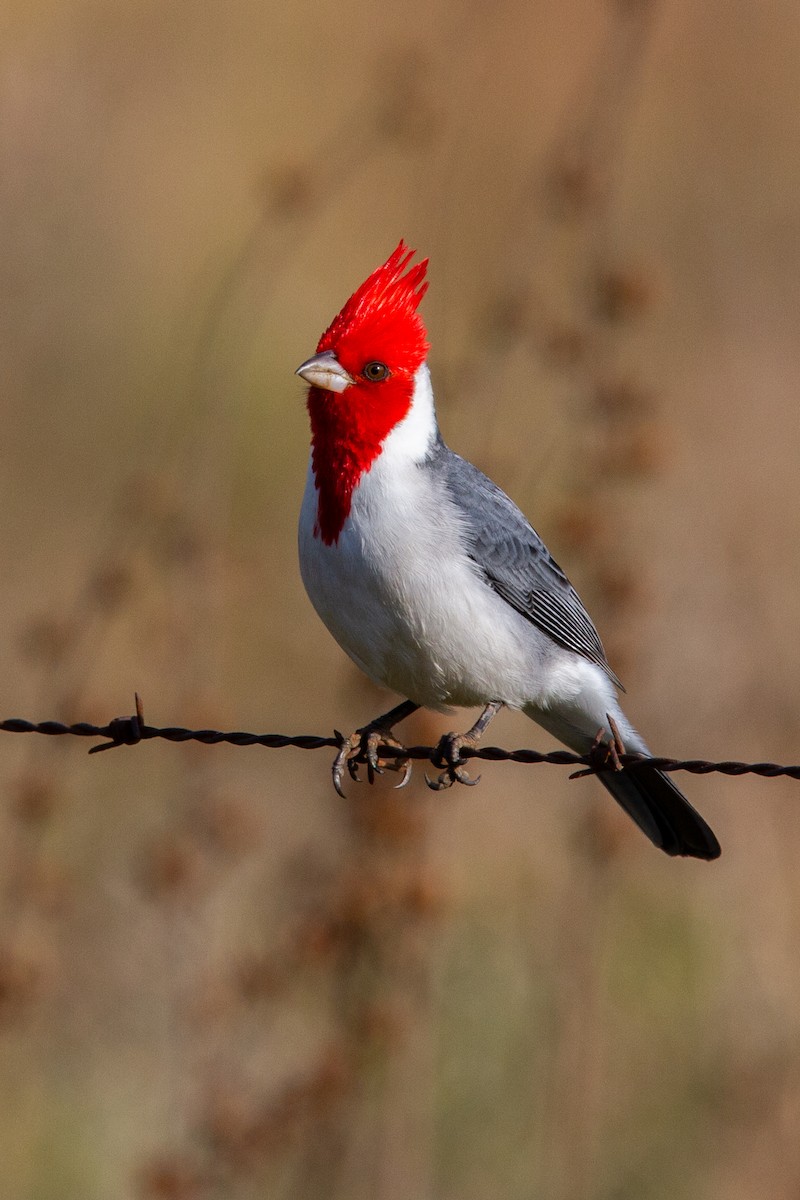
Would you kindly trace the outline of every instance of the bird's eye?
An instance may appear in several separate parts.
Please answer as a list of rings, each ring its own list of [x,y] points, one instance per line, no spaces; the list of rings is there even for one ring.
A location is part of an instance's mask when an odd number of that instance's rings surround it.
[[[390,376],[389,368],[383,363],[379,361],[373,361],[366,364],[363,369],[362,373],[365,379],[371,382],[376,382],[384,380]]]

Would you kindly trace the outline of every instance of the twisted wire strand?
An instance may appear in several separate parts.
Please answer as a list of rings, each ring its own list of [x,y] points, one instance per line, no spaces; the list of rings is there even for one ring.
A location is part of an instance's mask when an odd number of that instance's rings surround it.
[[[337,732],[333,736],[291,735],[206,729],[194,730],[181,727],[156,727],[144,723],[140,702],[137,695],[137,713],[131,716],[116,718],[104,726],[83,722],[68,724],[57,721],[32,722],[21,718],[12,718],[0,721],[0,732],[100,738],[103,742],[90,748],[91,754],[121,746],[132,746],[144,741],[159,739],[177,743],[196,742],[208,745],[227,744],[239,747],[256,745],[272,749],[291,748],[310,750],[341,747],[345,739]],[[685,760],[668,757],[622,754],[619,759],[622,765],[645,764],[669,773],[681,771],[699,775],[718,773],[729,776],[754,775],[766,778],[786,777],[800,780],[800,765],[783,765],[770,762],[712,761],[700,759]],[[493,745],[474,748],[464,747],[460,754],[463,759],[475,758],[487,761],[508,761],[527,765],[546,764],[587,768],[591,773],[601,769],[593,755],[560,750],[543,753],[532,749],[507,750]],[[417,745],[402,750],[387,745],[381,748],[381,757],[437,761],[438,746]]]

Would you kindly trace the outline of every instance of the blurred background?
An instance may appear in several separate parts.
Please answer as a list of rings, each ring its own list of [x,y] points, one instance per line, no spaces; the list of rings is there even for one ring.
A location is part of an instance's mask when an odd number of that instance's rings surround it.
[[[657,752],[687,757],[798,761],[800,385],[800,15],[794,0],[610,0],[366,3],[6,0],[0,13],[0,322],[3,422],[0,715],[104,722],[131,709],[138,688],[149,723],[323,734],[353,728],[397,701],[363,681],[318,622],[299,584],[294,537],[309,444],[303,390],[293,373],[348,295],[403,237],[432,259],[425,314],[441,422],[447,441],[497,479],[529,515],[581,591],[628,692],[626,708]],[[484,764],[480,787],[430,794],[418,766],[407,790],[352,785],[347,803],[332,792],[329,753],[152,743],[88,758],[85,743],[1,735],[0,1194],[10,1200],[485,1200],[736,1200],[800,1196],[800,786],[792,781],[679,777],[724,844],[715,865],[660,856],[591,779],[570,783],[561,768]],[[503,714],[490,741],[552,749],[550,738],[520,717]],[[422,713],[401,730],[410,742],[436,740],[452,722]]]

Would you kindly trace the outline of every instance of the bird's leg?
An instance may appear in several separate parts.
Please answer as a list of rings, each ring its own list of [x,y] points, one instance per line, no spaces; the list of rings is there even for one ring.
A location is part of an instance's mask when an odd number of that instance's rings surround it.
[[[492,702],[487,705],[474,725],[465,734],[447,733],[440,739],[434,759],[434,765],[444,768],[434,781],[425,775],[426,782],[431,789],[438,791],[451,787],[456,782],[467,785],[473,786],[479,782],[480,776],[472,780],[461,765],[461,750],[465,747],[474,748],[492,720],[503,706],[503,702]]]
[[[373,783],[375,774],[381,774],[387,769],[403,772],[403,777],[397,787],[403,787],[409,781],[411,770],[411,760],[400,758],[381,760],[377,754],[381,745],[391,746],[401,751],[406,749],[391,733],[393,726],[416,711],[421,706],[408,699],[388,712],[376,718],[346,738],[336,732],[340,739],[340,747],[332,767],[333,784],[338,794],[346,799],[342,786],[345,765],[352,779],[359,783],[358,765],[366,762],[369,783]]]

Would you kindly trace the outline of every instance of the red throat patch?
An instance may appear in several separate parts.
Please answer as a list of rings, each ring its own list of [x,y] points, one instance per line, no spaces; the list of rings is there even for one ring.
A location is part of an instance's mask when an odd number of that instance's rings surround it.
[[[316,352],[331,351],[356,382],[339,393],[311,386],[307,400],[312,430],[312,464],[318,495],[316,534],[327,544],[336,544],[351,510],[353,494],[360,481],[376,460],[389,433],[407,415],[413,402],[414,376],[427,357],[428,347],[424,325],[417,309],[426,289],[427,259],[407,269],[413,254],[402,241],[394,252],[354,293],[320,339]],[[379,380],[367,378],[365,367],[384,366],[387,374]]]

